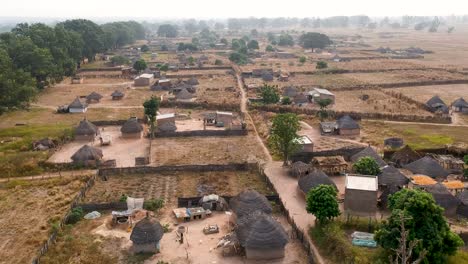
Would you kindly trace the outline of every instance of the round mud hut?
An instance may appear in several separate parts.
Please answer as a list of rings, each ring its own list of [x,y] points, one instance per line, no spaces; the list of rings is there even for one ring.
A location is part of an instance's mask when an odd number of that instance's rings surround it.
[[[410,147],[407,145],[401,149],[397,151],[392,155],[391,160],[397,167],[402,167],[408,164],[418,160],[421,158],[421,155],[419,154]]]
[[[116,90],[111,94],[112,100],[121,100],[125,95],[122,91]]]
[[[74,133],[76,141],[77,140],[85,140],[90,141],[95,139],[95,138],[99,133],[99,129],[92,123],[85,118],[86,119],[83,119],[75,129]]]
[[[359,161],[359,159],[363,158],[364,157],[370,157],[374,159],[381,168],[387,165],[386,163],[374,149],[370,146],[367,147],[361,151],[355,154],[350,158],[351,162],[355,163]]]
[[[334,187],[337,191],[337,187],[336,185],[325,173],[320,170],[317,169],[306,175],[300,178],[298,182],[298,187],[301,193],[305,196],[306,196],[309,191],[314,188],[319,186],[320,185],[330,185]]]
[[[87,145],[82,146],[78,151],[73,154],[71,158],[73,162],[73,163],[88,166],[93,166],[99,164],[103,157],[102,149],[101,151],[100,149]]]
[[[309,164],[305,163],[301,161],[296,161],[298,162],[294,162],[291,166],[291,170],[290,171],[291,175],[299,179],[300,178],[309,174],[313,169],[313,167]]]
[[[127,138],[141,138],[143,131],[143,126],[139,123],[137,118],[135,117],[131,117],[131,118],[127,120],[121,128],[122,137]]]
[[[102,95],[98,93],[93,91],[94,92],[90,93],[87,97],[86,95],[86,102],[89,103],[96,103],[100,102],[100,101],[103,97]]]
[[[348,136],[356,136],[360,135],[360,127],[358,123],[348,115],[345,115],[337,120],[338,133],[339,135]]]
[[[131,253],[158,253],[160,250],[160,240],[162,239],[164,232],[163,228],[159,222],[149,217],[146,217],[137,223],[133,229],[129,239],[133,242],[131,249]]]
[[[236,234],[240,244],[245,249],[246,259],[264,260],[282,258],[285,254],[285,247],[288,242],[288,236],[281,224],[272,218],[271,215],[257,211],[245,216],[238,220],[236,228]]]
[[[230,206],[234,213],[239,218],[252,213],[256,211],[260,211],[268,214],[272,214],[272,207],[270,203],[265,196],[261,195],[257,191],[253,190],[246,190],[233,197],[230,201]]]
[[[435,179],[446,179],[449,173],[435,160],[430,157],[426,156],[422,158],[409,164],[404,166],[404,168],[410,171],[415,174],[420,174],[428,176]]]
[[[378,182],[379,186],[392,186],[392,185],[400,187],[406,186],[409,183],[409,179],[396,168],[393,166],[387,166],[383,168],[381,172],[378,176]]]

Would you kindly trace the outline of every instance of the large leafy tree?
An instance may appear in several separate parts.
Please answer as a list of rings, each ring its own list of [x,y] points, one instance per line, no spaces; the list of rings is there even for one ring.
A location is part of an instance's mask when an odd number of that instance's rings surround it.
[[[417,189],[404,189],[390,196],[389,201],[389,207],[392,212],[388,220],[384,221],[380,228],[375,234],[375,238],[378,244],[391,253],[398,248],[401,235],[401,214],[406,220],[403,225],[408,232],[408,241],[419,240],[422,242],[414,248],[413,260],[417,258],[423,252],[428,252],[423,263],[433,263],[437,264],[445,263],[447,256],[455,254],[458,248],[462,246],[463,242],[460,237],[451,231],[443,214],[443,208],[437,205],[431,194]]]
[[[282,34],[279,36],[278,45],[281,46],[293,46],[294,44],[294,39],[288,34]]]
[[[337,199],[337,190],[333,186],[329,185],[320,185],[310,190],[307,194],[306,201],[306,208],[307,212],[313,214],[317,219],[322,224],[340,215],[340,212]]]
[[[332,43],[328,36],[324,34],[320,33],[313,32],[309,32],[300,36],[299,41],[299,45],[307,49],[319,48],[323,48],[331,44]]]
[[[157,32],[158,36],[161,37],[173,38],[177,37],[178,33],[177,27],[173,25],[169,24],[162,24],[164,25],[160,25]]]
[[[263,103],[268,104],[274,104],[279,102],[280,98],[280,96],[278,92],[277,91],[278,87],[275,85],[269,85],[265,83],[261,89],[260,92]]]
[[[320,99],[317,101],[316,101],[320,108],[320,109],[317,113],[319,117],[321,122],[322,122],[328,117],[328,113],[327,109],[330,104],[332,104],[333,101],[331,99],[327,98],[325,99]]]
[[[250,40],[247,45],[248,49],[259,49],[259,45],[258,41],[254,40]]]
[[[364,175],[378,175],[381,171],[379,166],[375,159],[367,156],[368,157],[363,157],[359,159],[356,163],[353,164],[353,168],[355,172]]]
[[[291,113],[287,113],[283,114],[279,114],[274,117],[271,129],[271,133],[269,139],[270,146],[282,157],[284,166],[288,164],[287,163],[291,154],[298,150],[299,140],[299,136],[297,133],[300,129],[300,125],[298,115]]]
[[[146,100],[143,104],[145,116],[146,116],[150,124],[150,132],[151,138],[154,138],[155,126],[157,113],[159,109],[160,101],[158,97],[152,96],[150,99]]]
[[[146,69],[147,68],[147,64],[145,60],[141,59],[137,60],[134,64],[133,67],[136,71],[140,72]]]
[[[104,51],[105,43],[104,32],[100,26],[93,22],[89,20],[83,19],[77,19],[73,20],[68,20],[59,24],[59,25],[64,27],[67,30],[72,31],[78,33],[81,37],[83,44],[82,55],[92,61],[97,53]]]

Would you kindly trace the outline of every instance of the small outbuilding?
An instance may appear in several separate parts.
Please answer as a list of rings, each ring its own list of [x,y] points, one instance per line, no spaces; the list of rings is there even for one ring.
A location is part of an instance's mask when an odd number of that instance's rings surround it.
[[[297,88],[292,86],[288,86],[290,87],[286,87],[283,91],[283,94],[281,94],[285,97],[288,97],[292,99],[296,96],[299,92]]]
[[[384,141],[384,146],[389,148],[394,149],[400,148],[404,146],[404,140],[401,138],[396,137],[392,137],[390,138],[386,138]]]
[[[157,129],[161,132],[173,132],[177,130],[177,128],[175,122],[175,114],[173,113],[167,113],[169,114],[165,114],[157,115],[156,117]]]
[[[346,175],[344,205],[344,209],[347,214],[361,216],[374,216],[377,211],[378,185],[378,180],[377,176],[365,175]]]
[[[449,217],[453,217],[456,216],[457,209],[460,203],[459,199],[452,194],[447,188],[447,187],[440,183],[437,183],[433,185],[426,188],[426,191],[432,194],[433,197],[437,204],[445,209],[444,214]]]
[[[79,97],[76,97],[72,103],[70,105],[69,103],[68,109],[69,113],[84,113],[86,112],[88,107],[87,103],[82,102]]]
[[[75,139],[78,140],[87,140],[89,141],[94,140],[97,135],[99,135],[99,129],[92,123],[85,118],[86,119],[81,120],[79,124],[75,129],[74,131]]]
[[[309,100],[307,95],[303,93],[297,93],[292,100],[293,100],[294,104],[300,105],[309,103]]]
[[[351,156],[350,160],[354,163],[358,162],[359,160],[360,159],[364,157],[370,157],[374,159],[381,168],[387,165],[386,163],[376,151],[370,146],[367,147],[361,151]]]
[[[141,138],[144,129],[142,125],[139,123],[137,118],[135,117],[130,117],[124,124],[121,128],[122,137],[127,138]]]
[[[93,91],[92,93],[87,96],[86,97],[86,102],[89,103],[96,103],[100,102],[100,101],[103,97],[102,95],[98,93]]]
[[[391,157],[391,161],[398,167],[402,167],[408,164],[420,159],[421,155],[412,149],[410,146],[406,145],[406,146],[399,150],[394,153]]]
[[[381,172],[378,176],[378,182],[379,186],[385,186],[387,187],[393,185],[400,187],[402,187],[408,185],[409,181],[409,179],[396,168],[393,166],[389,165],[389,166],[384,167]]]
[[[460,200],[460,204],[458,206],[457,211],[457,215],[463,218],[467,218],[468,220],[468,190],[465,190],[457,194],[457,198]]]
[[[314,157],[311,162],[314,167],[319,169],[328,175],[336,175],[343,174],[347,172],[348,172],[348,164],[343,157],[344,156],[317,156],[319,157]]]
[[[270,203],[265,196],[261,195],[261,194],[254,190],[246,190],[239,193],[236,197],[231,198],[230,203],[230,207],[236,215],[238,219],[239,218],[252,213],[256,211],[260,211],[268,214],[272,214],[272,207]]]
[[[111,94],[112,100],[121,100],[125,95],[122,91],[116,90]]]
[[[139,87],[146,86],[150,86],[154,81],[154,75],[150,73],[144,73],[134,79],[134,86]]]
[[[214,194],[209,194],[211,195],[206,195],[201,198],[199,202],[199,204],[203,209],[213,211],[224,211],[228,210],[228,205],[225,199],[222,197],[218,195]]]
[[[464,98],[458,98],[458,99],[454,101],[451,105],[453,111],[455,112],[459,112],[464,114],[468,114],[468,102],[465,101]]]
[[[188,90],[184,88],[185,89],[183,89],[175,95],[176,99],[176,101],[183,101],[188,102],[193,101],[194,97],[194,95],[188,91]]]
[[[305,136],[300,136],[296,141],[296,142],[299,146],[299,148],[298,152],[305,153],[312,153],[313,151],[314,144],[310,138],[308,136],[304,135]]]
[[[425,175],[431,177],[435,179],[446,179],[449,173],[435,160],[429,156],[425,156],[425,157],[404,166],[404,168],[410,171],[415,174],[420,174]]]
[[[331,185],[337,190],[336,184],[323,172],[321,170],[315,169],[310,173],[298,179],[298,187],[301,193],[305,196],[306,196],[309,191],[314,188],[319,186],[320,185]]]
[[[308,92],[308,96],[310,97],[312,101],[316,103],[320,101],[321,100],[329,99],[331,101],[331,105],[335,103],[335,95],[328,90],[326,89],[318,88],[314,88],[312,91]]]
[[[431,112],[438,113],[448,114],[449,113],[449,109],[443,100],[437,95],[436,95],[426,102],[426,106],[428,107]]]
[[[74,164],[79,164],[87,166],[93,166],[98,165],[101,160],[102,160],[103,156],[102,150],[99,149],[88,145],[85,145],[82,147],[70,157]]]
[[[130,239],[133,243],[131,249],[132,253],[158,253],[160,250],[160,242],[164,234],[164,229],[158,221],[147,216],[147,217],[139,221],[132,230],[130,237]]]
[[[360,127],[358,123],[348,115],[345,115],[337,120],[337,125],[338,133],[339,135],[348,136],[359,136],[360,134]]]
[[[161,79],[158,81],[158,85],[162,87],[163,87],[164,91],[165,90],[169,89],[172,85],[172,83],[170,79]]]
[[[336,134],[338,130],[338,126],[337,122],[321,122],[320,125],[320,129],[321,135],[332,135]]]
[[[245,249],[246,259],[265,260],[283,258],[285,254],[285,247],[288,242],[288,235],[280,223],[272,218],[272,216],[259,211],[257,211],[238,219],[235,231],[240,244]]]
[[[188,84],[193,86],[198,85],[199,85],[199,82],[197,78],[193,77],[189,79],[185,82]]]
[[[274,80],[274,78],[273,74],[269,73],[265,73],[263,74],[262,75],[262,80],[268,82],[270,82]]]
[[[72,77],[71,80],[71,84],[83,84],[84,82],[84,78],[80,76],[74,76],[76,77]]]

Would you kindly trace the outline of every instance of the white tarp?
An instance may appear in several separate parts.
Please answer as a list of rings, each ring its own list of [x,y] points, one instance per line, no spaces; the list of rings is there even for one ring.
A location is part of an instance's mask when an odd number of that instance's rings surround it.
[[[214,201],[218,201],[219,197],[219,196],[215,194],[211,194],[209,195],[203,196],[202,201],[202,202],[206,203],[204,202]]]
[[[132,211],[136,209],[143,209],[144,199],[145,198],[137,198],[127,197],[126,203],[127,201],[127,207],[128,211]]]

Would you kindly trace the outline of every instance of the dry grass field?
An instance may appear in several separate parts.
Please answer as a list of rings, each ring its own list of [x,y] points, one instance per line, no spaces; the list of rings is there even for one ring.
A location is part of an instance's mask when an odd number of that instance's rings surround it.
[[[20,263],[30,263],[33,257],[35,257],[42,243],[47,240],[49,234],[54,225],[62,219],[69,207],[70,203],[87,178],[86,177],[78,178],[66,177],[68,178],[58,178],[25,182],[21,181],[11,181],[0,186],[0,210],[3,214],[0,218],[0,232],[2,235],[2,239],[0,243],[0,263],[9,263],[13,264]]]
[[[412,60],[390,59],[373,59],[371,60],[354,60],[346,62],[328,62],[329,68],[333,68],[349,70],[383,70],[404,69],[413,69],[418,68],[416,69],[427,67],[422,64],[420,60]]]
[[[448,105],[449,105],[455,100],[463,96],[468,101],[468,84],[461,84],[457,85],[448,85],[426,86],[409,87],[397,88],[393,90],[399,92],[405,95],[411,97],[411,98],[420,102],[425,103],[431,98],[435,95],[440,96],[443,101]]]
[[[407,70],[403,71],[395,71],[379,73],[357,73],[343,74],[347,77],[365,82],[369,84],[381,84],[394,83],[411,82],[432,81],[453,80],[468,79],[468,76],[458,73],[453,73],[441,70]]]
[[[195,87],[197,87],[197,101],[207,102],[212,103],[229,103],[240,104],[240,94],[235,77],[231,75],[215,75],[211,77],[207,76],[198,77],[199,85]]]

